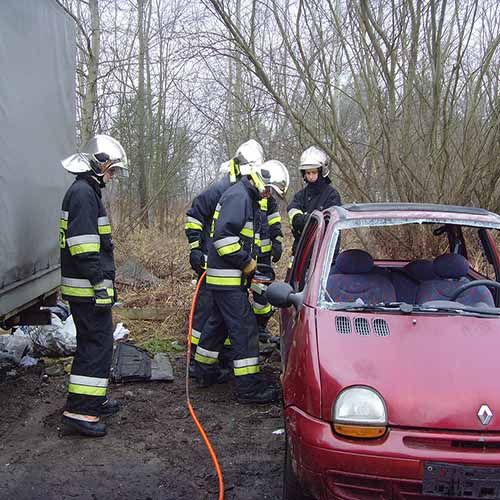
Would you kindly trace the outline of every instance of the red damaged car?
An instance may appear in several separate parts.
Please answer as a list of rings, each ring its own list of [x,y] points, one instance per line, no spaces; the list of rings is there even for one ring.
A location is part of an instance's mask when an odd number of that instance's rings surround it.
[[[272,283],[267,292],[270,303],[281,308],[283,390],[286,436],[284,499],[343,499],[500,498],[500,259],[497,246],[500,216],[482,209],[426,204],[349,204],[311,214],[302,236],[286,283]]]

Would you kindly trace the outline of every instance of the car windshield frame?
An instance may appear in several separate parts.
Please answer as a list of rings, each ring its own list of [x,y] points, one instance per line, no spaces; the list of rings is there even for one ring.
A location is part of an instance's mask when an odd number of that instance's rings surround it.
[[[444,304],[437,304],[443,301],[434,301],[420,305],[397,302],[382,304],[366,304],[362,302],[335,302],[329,298],[327,290],[327,283],[335,250],[341,231],[348,229],[354,229],[364,227],[384,227],[415,224],[448,224],[467,227],[490,229],[500,231],[500,223],[478,221],[467,218],[457,218],[455,212],[453,217],[439,216],[419,217],[383,217],[379,215],[372,217],[363,217],[343,218],[332,222],[333,230],[328,241],[321,272],[320,285],[317,303],[319,309],[331,310],[377,312],[406,314],[423,313],[469,316],[500,317],[500,308],[481,308],[464,305],[457,302],[448,302]]]

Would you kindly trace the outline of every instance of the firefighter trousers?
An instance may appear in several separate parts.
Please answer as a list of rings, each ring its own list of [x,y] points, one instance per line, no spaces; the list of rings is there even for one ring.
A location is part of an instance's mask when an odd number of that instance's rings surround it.
[[[70,307],[77,333],[77,347],[72,366],[68,388],[68,396],[65,410],[70,412],[83,415],[100,416],[102,403],[106,400],[108,381],[112,360],[113,348],[113,329],[111,308],[96,308],[92,302],[75,302],[71,301]]]
[[[213,304],[212,312],[202,332],[196,351],[195,358],[197,366],[203,377],[209,380],[215,376],[219,369],[218,362],[226,337],[230,339],[232,351],[233,367],[237,387],[245,387],[256,380],[260,371],[259,358],[258,330],[256,321],[249,302],[246,288],[232,288],[221,291],[212,290]]]

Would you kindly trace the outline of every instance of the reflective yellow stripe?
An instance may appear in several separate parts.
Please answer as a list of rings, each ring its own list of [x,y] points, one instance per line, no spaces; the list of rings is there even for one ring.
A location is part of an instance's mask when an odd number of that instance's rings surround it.
[[[191,222],[189,222],[185,224],[185,229],[189,229],[200,230],[200,232],[203,228],[202,225],[195,223]]]
[[[82,385],[74,384],[69,383],[68,388],[68,392],[71,393],[84,395],[97,396],[105,396],[107,392],[107,387],[94,387]]]
[[[60,228],[66,230],[67,230],[68,226],[68,221],[64,219],[60,219]]]
[[[103,298],[96,298],[95,303],[98,304],[104,304],[102,305],[112,304],[112,298],[110,297],[105,299]]]
[[[292,223],[295,216],[301,214],[303,215],[303,211],[299,209],[291,209],[288,213],[290,223]]]
[[[78,297],[93,297],[95,294],[93,288],[80,288],[62,285],[61,288],[61,293],[64,295]]]
[[[268,209],[268,199],[266,198],[262,198],[264,199],[259,200],[259,204],[262,211],[267,211]]]
[[[240,231],[240,235],[241,234],[244,236],[251,238],[254,236],[254,232],[252,229],[244,228]]]
[[[256,303],[255,304],[254,302],[253,309],[254,314],[259,315],[264,315],[270,313],[272,309],[271,305],[269,303],[261,308],[256,307]]]
[[[227,245],[217,249],[217,251],[218,255],[222,257],[222,256],[240,251],[241,247],[240,243],[236,243],[228,245]]]
[[[241,376],[246,375],[255,374],[260,372],[260,366],[258,365],[251,366],[236,368],[235,366],[234,371],[234,375],[237,376]]]
[[[280,216],[276,216],[276,217],[271,218],[268,222],[269,225],[273,225],[281,222],[281,218]]]
[[[99,253],[100,251],[100,243],[87,243],[89,244],[85,244],[75,245],[69,248],[70,252],[72,256],[84,253],[96,252]]]
[[[192,335],[191,338],[191,344],[194,345],[198,345],[199,341],[199,338],[196,337]]]
[[[240,286],[242,282],[242,278],[240,277],[219,277],[211,276],[207,275],[206,279],[206,283],[209,284],[215,285],[232,286]]]
[[[109,225],[101,225],[103,226],[98,226],[98,232],[100,235],[111,234],[111,226]]]
[[[276,236],[275,240],[279,242],[280,243],[282,243],[283,239],[283,237],[279,235],[277,236]]]
[[[216,359],[204,356],[196,352],[195,356],[195,360],[201,363],[206,364],[214,364],[218,362],[218,359]]]
[[[261,251],[264,253],[266,253],[271,252],[272,248],[272,246],[270,243],[269,245],[265,245],[261,247]]]
[[[197,241],[192,242],[188,245],[190,245],[190,249],[195,249],[200,247],[200,241],[197,240]]]
[[[227,337],[224,342],[225,347],[226,346],[230,346],[232,345],[231,342],[230,338],[228,337]]]

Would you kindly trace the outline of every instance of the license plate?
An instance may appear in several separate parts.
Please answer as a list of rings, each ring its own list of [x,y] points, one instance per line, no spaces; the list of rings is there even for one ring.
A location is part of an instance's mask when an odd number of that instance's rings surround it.
[[[431,495],[445,497],[452,497],[478,499],[500,499],[500,467],[482,467],[466,466],[434,462],[425,462],[424,466],[423,485],[422,493],[426,495]]]

